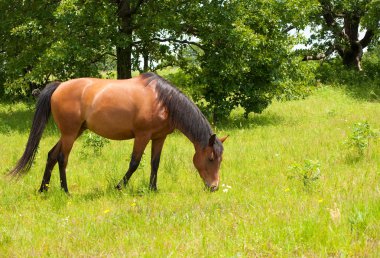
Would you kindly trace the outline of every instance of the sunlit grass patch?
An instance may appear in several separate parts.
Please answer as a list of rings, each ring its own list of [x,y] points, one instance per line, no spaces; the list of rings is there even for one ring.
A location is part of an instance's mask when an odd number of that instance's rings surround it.
[[[380,128],[380,104],[355,100],[347,96],[343,90],[327,87],[318,90],[306,100],[273,103],[263,114],[251,114],[247,120],[241,118],[239,109],[229,119],[229,123],[216,126],[218,135],[230,135],[224,144],[225,150],[221,170],[220,190],[212,194],[204,190],[203,184],[192,163],[194,149],[190,141],[178,132],[169,136],[163,150],[158,177],[158,192],[149,192],[150,155],[148,146],[140,167],[133,176],[127,188],[117,192],[114,187],[127,171],[133,141],[112,141],[102,146],[100,152],[95,153],[86,144],[86,137],[81,137],[75,144],[70,157],[67,174],[71,197],[61,191],[57,167],[53,172],[49,192],[41,194],[37,193],[45,165],[47,153],[58,139],[58,133],[53,124],[49,125],[41,143],[36,159],[30,172],[19,180],[12,183],[2,176],[0,182],[0,256],[61,256],[140,256],[197,256],[204,257],[217,256],[246,257],[269,256],[291,257],[300,256],[312,257],[339,256],[376,256],[380,251],[380,171],[380,145],[372,141],[370,154],[354,162],[347,162],[347,149],[345,143],[355,123],[367,121],[371,128]],[[22,153],[28,136],[32,111],[27,105],[21,103],[11,107],[7,104],[0,104],[0,172],[3,176],[15,163]],[[88,155],[81,155],[84,149]]]

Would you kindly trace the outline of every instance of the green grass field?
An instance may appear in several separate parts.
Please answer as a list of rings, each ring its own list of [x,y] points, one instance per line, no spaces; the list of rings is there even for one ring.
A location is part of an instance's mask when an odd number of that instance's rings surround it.
[[[225,143],[224,158],[221,169],[221,186],[219,192],[211,193],[204,191],[202,182],[192,163],[193,147],[190,141],[178,132],[171,135],[165,144],[158,179],[158,193],[148,192],[150,152],[146,152],[141,165],[124,191],[118,191],[113,188],[124,175],[130,156],[133,141],[111,142],[104,147],[101,154],[93,155],[91,148],[84,146],[84,136],[75,143],[68,167],[68,183],[71,196],[66,196],[59,186],[58,168],[54,170],[49,192],[45,194],[36,193],[41,181],[47,153],[59,136],[52,123],[46,130],[34,165],[27,175],[19,180],[10,182],[5,176],[22,154],[28,135],[34,107],[23,104],[0,104],[0,237],[0,257],[6,257],[77,256],[92,257],[245,257],[268,256],[292,257],[299,256],[311,257],[338,256],[377,257],[380,253],[380,144],[373,138],[361,156],[345,144],[355,123],[367,121],[373,129],[380,128],[380,104],[353,99],[343,90],[324,86],[305,100],[277,103],[273,103],[263,114],[250,116],[248,120],[243,119],[238,110],[231,115],[230,122],[215,129],[219,136],[231,135]]]

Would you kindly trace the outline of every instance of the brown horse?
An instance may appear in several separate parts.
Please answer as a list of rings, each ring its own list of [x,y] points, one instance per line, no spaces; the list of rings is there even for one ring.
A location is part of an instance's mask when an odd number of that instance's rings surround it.
[[[73,79],[63,83],[55,82],[48,85],[41,93],[38,100],[30,134],[24,153],[10,174],[15,175],[29,170],[36,154],[44,129],[51,113],[61,133],[61,137],[54,147],[49,151],[45,171],[39,192],[48,191],[52,170],[58,161],[59,167],[61,187],[67,192],[66,169],[70,152],[74,142],[86,129],[109,139],[120,140],[135,138],[131,160],[126,174],[116,187],[120,189],[125,186],[132,175],[137,169],[144,151],[149,141],[152,140],[151,171],[149,188],[153,190],[157,190],[157,171],[159,166],[161,151],[167,135],[178,129],[193,142],[195,149],[193,162],[204,182],[212,191],[217,190],[219,182],[219,170],[222,159],[223,147],[222,143],[226,138],[218,139],[212,131],[210,125],[197,106],[175,87],[161,77],[153,73],[146,73],[137,77],[126,80],[110,80],[90,78]]]

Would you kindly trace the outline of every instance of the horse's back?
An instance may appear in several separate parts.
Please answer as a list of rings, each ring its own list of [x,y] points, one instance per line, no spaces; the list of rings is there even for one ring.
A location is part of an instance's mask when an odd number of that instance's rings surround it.
[[[111,139],[127,139],[135,137],[136,132],[144,133],[146,131],[153,130],[153,127],[159,127],[159,122],[163,122],[167,117],[158,115],[163,112],[157,102],[154,87],[147,87],[142,79],[139,77],[128,80],[111,80],[88,78],[81,78],[68,81],[61,84],[52,97],[52,112],[55,120],[61,130],[70,132],[84,126],[98,134]]]

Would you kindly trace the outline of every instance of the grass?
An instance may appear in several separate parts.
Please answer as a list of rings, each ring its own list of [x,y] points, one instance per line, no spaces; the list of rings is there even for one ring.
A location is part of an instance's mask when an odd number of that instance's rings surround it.
[[[159,193],[152,193],[147,190],[150,170],[148,151],[144,157],[141,166],[132,178],[128,188],[120,192],[113,189],[126,170],[133,142],[112,142],[104,146],[100,155],[83,155],[84,138],[77,141],[71,154],[68,169],[68,181],[71,197],[66,196],[60,189],[57,167],[53,173],[50,190],[45,194],[38,194],[37,190],[41,181],[47,153],[59,137],[54,126],[50,125],[45,133],[34,165],[29,173],[20,180],[9,182],[4,176],[0,177],[0,256],[9,257],[47,256],[62,257],[70,256],[187,257],[191,256],[212,257],[218,256],[227,257],[276,256],[286,257],[305,256],[360,256],[376,257],[380,252],[380,154],[379,143],[373,141],[363,156],[354,158],[345,144],[353,125],[358,122],[366,121],[374,128],[380,128],[380,104],[353,99],[340,89],[324,87],[305,100],[272,104],[263,114],[250,116],[248,120],[241,118],[241,111],[237,110],[231,115],[229,123],[215,129],[219,135],[231,135],[225,143],[225,152],[221,170],[221,189],[215,193],[205,192],[200,178],[192,164],[193,146],[183,135],[176,133],[170,136],[165,144],[158,179]],[[1,174],[5,174],[16,162],[22,152],[27,139],[33,108],[23,103],[14,105],[0,104],[0,150]],[[311,169],[318,170],[318,178],[305,185],[303,176]],[[295,166],[300,177],[292,177]]]

